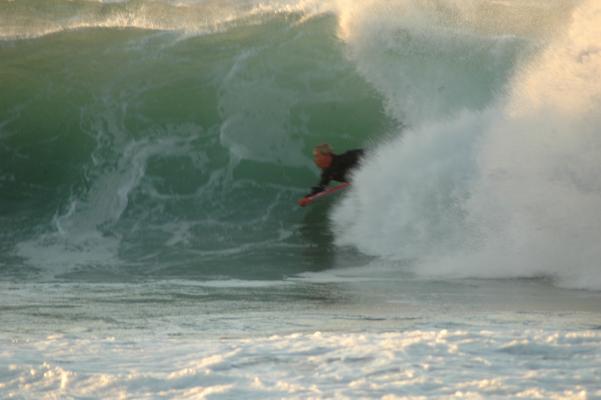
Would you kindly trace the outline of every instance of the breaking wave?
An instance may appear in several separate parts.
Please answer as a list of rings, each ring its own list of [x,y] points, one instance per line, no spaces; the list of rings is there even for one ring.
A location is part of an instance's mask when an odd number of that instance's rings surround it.
[[[584,1],[572,10],[558,32],[519,62],[506,83],[488,102],[476,107],[456,101],[457,112],[435,113],[430,118],[418,117],[415,125],[380,146],[357,174],[354,189],[332,215],[338,234],[338,243],[354,245],[365,252],[391,259],[417,259],[415,271],[428,275],[451,277],[509,278],[514,277],[546,277],[563,286],[593,289],[601,289],[599,256],[601,191],[601,182],[597,163],[601,156],[600,126],[601,88],[597,77],[601,71],[601,52],[598,44],[601,37],[601,8],[596,1]]]

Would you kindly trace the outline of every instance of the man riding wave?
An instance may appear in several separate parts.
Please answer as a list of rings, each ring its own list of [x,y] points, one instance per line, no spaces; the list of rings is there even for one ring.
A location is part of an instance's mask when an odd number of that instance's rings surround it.
[[[305,196],[305,198],[316,194],[325,190],[327,186],[332,180],[340,182],[349,182],[350,175],[350,171],[358,165],[364,153],[364,149],[359,149],[349,150],[341,154],[334,154],[331,147],[328,143],[316,146],[313,151],[314,163],[322,170],[320,180],[317,185],[313,187],[310,193]]]

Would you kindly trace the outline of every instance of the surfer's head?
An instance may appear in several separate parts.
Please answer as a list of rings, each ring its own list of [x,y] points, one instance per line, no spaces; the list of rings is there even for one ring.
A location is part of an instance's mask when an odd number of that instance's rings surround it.
[[[316,146],[313,151],[314,161],[317,166],[322,169],[326,169],[330,166],[332,162],[333,154],[332,150],[329,144],[321,144]]]

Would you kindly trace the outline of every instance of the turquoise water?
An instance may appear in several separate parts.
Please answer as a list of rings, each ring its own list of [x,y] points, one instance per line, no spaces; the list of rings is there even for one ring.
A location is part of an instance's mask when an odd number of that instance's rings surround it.
[[[0,398],[306,398],[459,397],[600,398],[601,280],[599,261],[601,186],[598,173],[600,112],[599,6],[596,1],[375,1],[360,3],[348,1],[46,1],[0,1]],[[295,204],[320,177],[311,159],[311,147],[324,141],[338,150],[365,147],[368,154],[348,189],[304,209]]]
[[[179,33],[125,28],[66,31],[30,40],[4,42],[2,69],[10,78],[3,81],[3,149],[2,205],[4,226],[19,226],[2,232],[13,246],[26,240],[25,263],[49,276],[104,267],[116,274],[196,277],[227,276],[280,278],[287,274],[324,267],[303,254],[316,245],[326,249],[331,241],[323,232],[324,205],[305,213],[294,204],[317,179],[309,157],[311,146],[326,139],[338,147],[361,146],[383,134],[394,122],[382,114],[382,98],[360,77],[345,57],[343,46],[335,36],[336,20],[328,14],[296,26],[302,15],[292,14],[249,21],[220,34],[186,37]],[[26,262],[51,248],[64,255],[72,246],[78,249],[61,258],[56,270],[43,262]],[[81,236],[93,235],[89,242]]]

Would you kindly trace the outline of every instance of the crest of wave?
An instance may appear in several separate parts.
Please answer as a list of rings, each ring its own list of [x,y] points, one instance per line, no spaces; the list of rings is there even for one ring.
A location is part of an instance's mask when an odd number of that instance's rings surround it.
[[[40,37],[58,32],[92,28],[131,28],[161,31],[174,31],[187,36],[203,35],[225,31],[240,24],[260,23],[262,18],[282,14],[298,13],[307,18],[331,11],[332,7],[329,3],[315,0],[272,0],[267,2],[259,0],[182,0],[178,1],[160,0],[150,2],[138,0],[64,0],[64,4],[41,4],[36,3],[34,8],[28,0],[0,4],[0,40],[8,40]]]
[[[548,277],[561,286],[595,289],[601,289],[601,179],[599,164],[601,157],[601,49],[601,3],[595,0],[581,1],[571,12],[568,23],[560,24],[556,35],[537,55],[523,64],[510,80],[508,94],[499,97],[486,111],[458,112],[435,123],[418,122],[414,127],[377,148],[356,175],[354,189],[334,211],[332,219],[339,244],[355,246],[364,252],[392,259],[416,258],[416,272],[432,276],[464,277]]]

